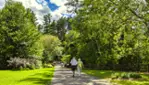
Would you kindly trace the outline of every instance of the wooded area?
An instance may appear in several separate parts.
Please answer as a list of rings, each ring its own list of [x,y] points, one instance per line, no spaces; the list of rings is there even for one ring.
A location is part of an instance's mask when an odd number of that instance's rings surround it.
[[[68,0],[67,6],[73,8],[68,10],[71,13],[76,13],[76,17],[65,18],[63,17],[56,21],[52,20],[50,14],[44,16],[44,21],[43,25],[36,24],[36,18],[34,13],[29,9],[24,8],[21,3],[8,0],[5,5],[5,6],[0,12],[0,63],[1,61],[0,67],[1,69],[16,68],[27,68],[31,69],[38,68],[45,65],[50,63],[56,60],[61,60],[65,63],[68,63],[72,57],[81,58],[86,67],[90,68],[99,69],[115,70],[128,71],[149,71],[149,10],[149,1],[141,0],[83,0],[85,1],[77,0]]]

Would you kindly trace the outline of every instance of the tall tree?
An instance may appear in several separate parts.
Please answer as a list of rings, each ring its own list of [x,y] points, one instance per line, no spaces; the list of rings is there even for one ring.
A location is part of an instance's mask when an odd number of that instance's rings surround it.
[[[78,32],[80,34],[78,38],[78,39],[73,40],[72,42],[78,42],[75,44],[77,51],[78,57],[82,57],[82,59],[91,64],[95,63],[95,67],[96,66],[100,65],[100,68],[113,69],[115,69],[115,65],[125,65],[127,66],[123,66],[125,70],[136,70],[140,69],[141,62],[145,62],[141,59],[147,58],[145,57],[148,52],[148,27],[146,23],[148,22],[147,13],[148,8],[147,3],[149,3],[144,0],[143,0],[139,2],[136,0],[111,0],[113,1],[105,0],[84,0],[83,5],[77,12],[77,16],[73,19],[72,27],[74,31]]]
[[[36,20],[35,16],[31,10],[27,9],[25,9],[21,3],[8,0],[5,5],[5,6],[2,10],[0,16],[0,35],[3,36],[1,42],[0,47],[1,45],[0,52],[0,62],[4,62],[5,63],[2,63],[6,65],[6,61],[12,57],[19,57],[28,58],[30,56],[41,56],[42,52],[41,50],[39,54],[38,52],[40,51],[38,49],[34,50],[32,49],[36,49],[34,47],[35,42],[37,41],[40,36],[40,35],[36,28],[35,20]]]
[[[51,15],[49,14],[47,15],[45,15],[44,18],[44,25],[42,26],[39,25],[39,29],[42,31],[43,29],[43,33],[46,34],[50,34],[56,36],[62,41],[65,39],[65,34],[67,30],[67,26],[66,22],[67,24],[67,19],[63,17],[62,17],[56,21],[54,19],[52,22],[51,17]]]
[[[56,33],[60,40],[63,41],[64,41],[65,37],[65,35],[68,29],[67,30],[67,26],[66,22],[67,24],[67,19],[62,17],[62,18],[59,19],[56,24]]]

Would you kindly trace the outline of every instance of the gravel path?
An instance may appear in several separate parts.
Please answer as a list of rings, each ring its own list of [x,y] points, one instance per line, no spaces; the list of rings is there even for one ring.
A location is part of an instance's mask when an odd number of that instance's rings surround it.
[[[55,66],[55,69],[54,76],[52,80],[52,84],[50,85],[111,85],[108,80],[100,79],[87,75],[84,73],[82,73],[80,77],[79,75],[78,77],[77,72],[74,78],[72,76],[72,71],[70,69],[59,66],[61,65],[56,65],[58,66]]]

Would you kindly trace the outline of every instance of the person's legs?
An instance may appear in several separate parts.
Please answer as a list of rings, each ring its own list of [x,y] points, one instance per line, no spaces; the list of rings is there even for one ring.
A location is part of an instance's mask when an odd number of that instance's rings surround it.
[[[80,77],[81,75],[82,69],[80,67]]]
[[[78,66],[78,74],[80,77],[80,68]]]
[[[73,72],[73,78],[75,75],[75,69]]]
[[[75,75],[75,68],[76,67],[72,66],[73,78]]]

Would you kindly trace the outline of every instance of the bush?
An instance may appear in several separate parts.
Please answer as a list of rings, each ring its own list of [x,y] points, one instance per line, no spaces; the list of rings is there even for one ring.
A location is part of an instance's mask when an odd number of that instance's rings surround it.
[[[20,66],[19,70],[23,70],[23,68],[24,67]]]
[[[122,73],[120,77],[120,78],[125,79],[129,79],[130,78],[130,74],[128,73]]]
[[[139,74],[135,73],[131,73],[130,76],[130,78],[139,79],[137,78],[141,78],[143,77]]]
[[[20,70],[28,68],[29,69],[31,69],[40,68],[42,65],[41,61],[40,61],[36,59],[31,59],[27,58],[29,59],[23,58],[18,58],[14,57],[16,58],[9,58],[11,59],[6,62],[8,62],[8,66],[13,69],[20,69]]]
[[[37,68],[37,69],[42,67],[42,61],[36,60],[35,63],[35,68]]]
[[[53,67],[52,64],[44,64],[43,67],[46,68],[52,68]]]
[[[129,79],[131,78],[136,79],[141,78],[143,77],[139,74],[135,73],[126,73],[118,74],[120,73],[115,73],[111,75],[111,78],[114,79],[120,78],[123,79]]]
[[[111,76],[112,79],[116,79],[120,77],[120,74],[118,73],[113,73]]]

